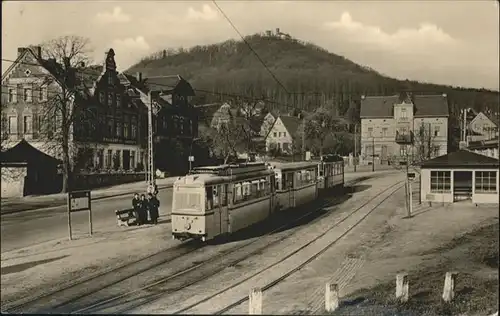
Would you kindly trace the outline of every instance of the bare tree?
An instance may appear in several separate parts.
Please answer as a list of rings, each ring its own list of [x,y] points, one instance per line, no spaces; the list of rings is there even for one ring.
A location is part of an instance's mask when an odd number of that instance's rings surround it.
[[[78,72],[78,68],[84,67],[89,61],[88,53],[90,52],[89,39],[77,36],[64,36],[47,41],[42,44],[42,56],[48,59],[47,65],[53,76],[47,76],[42,84],[49,86],[54,83],[58,90],[49,94],[45,102],[41,103],[39,111],[42,115],[44,124],[40,127],[42,131],[41,136],[45,138],[47,144],[54,151],[58,151],[62,157],[62,173],[63,177],[62,192],[68,192],[69,182],[72,176],[74,159],[79,152],[73,146],[73,128],[76,122],[86,116],[82,115],[84,108],[78,106],[84,92],[83,75]]]
[[[311,115],[306,116],[304,120],[303,127],[306,139],[311,145],[319,151],[319,155],[322,156],[326,141],[330,138],[334,137],[339,132],[345,131],[347,127],[347,123],[344,118],[335,116],[327,107],[320,107],[314,111]]]
[[[416,130],[414,134],[414,151],[412,154],[412,162],[415,163],[421,162],[433,158],[436,154],[435,150],[436,146],[435,141],[436,136],[432,134],[431,128],[431,124],[422,122],[420,126]]]

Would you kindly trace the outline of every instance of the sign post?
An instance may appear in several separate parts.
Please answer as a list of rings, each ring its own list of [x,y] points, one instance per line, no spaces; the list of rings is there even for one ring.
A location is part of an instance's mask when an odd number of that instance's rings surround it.
[[[189,171],[191,171],[192,167],[192,162],[194,162],[194,156],[190,156],[188,157],[189,165]]]
[[[92,221],[91,198],[91,190],[84,190],[82,191],[78,191],[68,192],[68,224],[69,240],[73,240],[72,239],[71,213],[73,212],[84,211],[89,210],[89,235],[92,236]]]

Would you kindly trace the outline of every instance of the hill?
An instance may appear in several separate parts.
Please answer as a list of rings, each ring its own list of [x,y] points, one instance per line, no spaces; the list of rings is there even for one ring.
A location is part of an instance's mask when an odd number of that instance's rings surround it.
[[[244,38],[276,77],[293,95],[288,94],[269,73],[245,42],[232,40],[216,44],[192,47],[188,49],[164,50],[147,57],[126,71],[128,73],[142,72],[146,76],[173,74],[180,74],[191,82],[197,93],[194,103],[199,104],[225,101],[237,95],[252,99],[267,99],[275,102],[267,102],[269,110],[288,106],[307,110],[311,110],[328,103],[342,115],[351,107],[356,106],[359,102],[361,95],[382,95],[395,94],[405,90],[426,94],[449,94],[451,115],[457,114],[460,108],[471,107],[479,111],[486,108],[497,109],[499,92],[482,89],[468,89],[406,80],[402,81],[385,76],[368,67],[364,67],[315,45],[295,39],[283,39],[278,37],[258,34]]]

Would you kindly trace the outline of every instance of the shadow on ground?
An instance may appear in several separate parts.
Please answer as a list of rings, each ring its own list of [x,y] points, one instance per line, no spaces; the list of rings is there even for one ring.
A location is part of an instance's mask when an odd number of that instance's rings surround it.
[[[53,258],[41,260],[33,261],[25,263],[15,265],[6,267],[1,267],[1,275],[5,275],[13,273],[17,273],[28,269],[36,266],[52,262],[68,257],[68,255],[63,255],[65,256],[61,256]]]

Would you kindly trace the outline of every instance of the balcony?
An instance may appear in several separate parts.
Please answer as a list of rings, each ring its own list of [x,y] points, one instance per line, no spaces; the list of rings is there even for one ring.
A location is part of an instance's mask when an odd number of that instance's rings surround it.
[[[414,137],[413,132],[409,131],[411,132],[402,133],[397,131],[396,133],[395,142],[400,145],[411,144],[413,143],[413,139]]]

